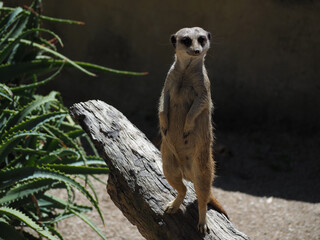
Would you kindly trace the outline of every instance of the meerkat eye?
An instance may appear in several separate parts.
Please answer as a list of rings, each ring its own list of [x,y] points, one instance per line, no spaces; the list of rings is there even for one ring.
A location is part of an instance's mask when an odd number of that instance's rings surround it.
[[[205,44],[206,38],[204,36],[200,36],[198,39],[198,42],[203,46]]]
[[[188,37],[184,37],[181,39],[181,43],[183,43],[186,47],[190,47],[192,44],[192,40]]]

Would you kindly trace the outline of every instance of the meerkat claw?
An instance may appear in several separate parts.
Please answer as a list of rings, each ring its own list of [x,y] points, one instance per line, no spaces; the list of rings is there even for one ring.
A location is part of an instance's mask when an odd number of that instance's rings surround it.
[[[179,210],[179,206],[175,206],[174,204],[174,200],[173,202],[170,202],[166,207],[164,211],[169,214],[173,214],[175,213]]]
[[[208,233],[209,233],[209,229],[207,225],[208,224],[198,224],[197,228],[198,226],[198,231],[203,234]]]
[[[183,138],[187,138],[189,136],[190,132],[184,132],[183,134]]]

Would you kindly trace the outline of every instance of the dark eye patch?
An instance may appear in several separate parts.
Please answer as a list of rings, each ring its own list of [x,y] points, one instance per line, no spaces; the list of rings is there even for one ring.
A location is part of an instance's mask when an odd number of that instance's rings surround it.
[[[185,45],[186,47],[190,47],[192,45],[192,41],[191,38],[187,37],[184,37],[181,39],[181,43]]]
[[[204,46],[206,42],[206,37],[202,36],[201,35],[198,39],[198,43],[199,42],[201,46]]]

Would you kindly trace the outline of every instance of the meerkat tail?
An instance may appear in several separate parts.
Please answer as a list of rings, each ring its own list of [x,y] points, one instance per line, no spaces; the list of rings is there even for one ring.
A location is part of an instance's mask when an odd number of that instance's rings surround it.
[[[209,200],[209,204],[212,205],[213,208],[219,212],[223,214],[229,219],[229,218],[225,210],[224,209],[215,197],[211,194],[211,196]]]

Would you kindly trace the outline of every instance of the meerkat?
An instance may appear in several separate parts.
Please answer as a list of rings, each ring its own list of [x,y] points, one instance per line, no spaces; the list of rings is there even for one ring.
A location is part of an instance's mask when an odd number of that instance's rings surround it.
[[[214,162],[212,150],[213,140],[213,130],[211,116],[213,106],[211,98],[210,83],[204,63],[205,57],[210,45],[211,34],[200,27],[194,27],[192,28],[183,28],[171,36],[171,42],[175,50],[175,60],[168,73],[161,94],[159,106],[159,115],[160,129],[162,141],[161,148],[164,175],[169,183],[178,193],[174,201],[170,202],[165,209],[165,213],[175,213],[179,208],[184,199],[187,189],[183,182],[183,179],[193,182],[198,201],[199,220],[198,225],[198,229],[202,234],[208,231],[206,216],[207,204],[210,203],[214,208],[228,217],[226,212],[213,195],[211,189],[214,176]]]

